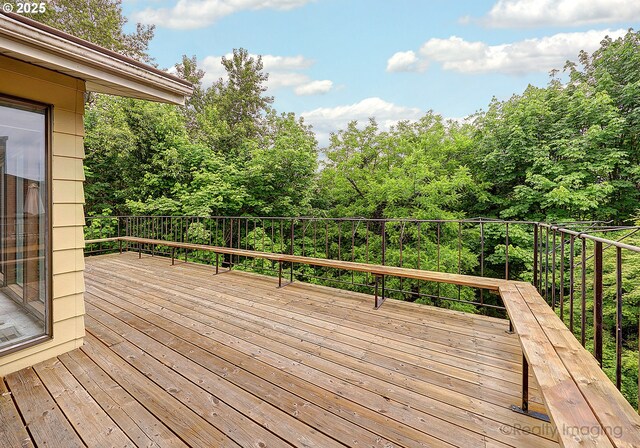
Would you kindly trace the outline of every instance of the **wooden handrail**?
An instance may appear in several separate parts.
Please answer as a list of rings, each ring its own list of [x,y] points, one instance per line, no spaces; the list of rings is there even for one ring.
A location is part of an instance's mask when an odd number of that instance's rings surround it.
[[[102,243],[106,242],[110,242],[121,241],[123,237],[111,237],[107,238],[103,238],[97,239],[85,240],[85,245]]]

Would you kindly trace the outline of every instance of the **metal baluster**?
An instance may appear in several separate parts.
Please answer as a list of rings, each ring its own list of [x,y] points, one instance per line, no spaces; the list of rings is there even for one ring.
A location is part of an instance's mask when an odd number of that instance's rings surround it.
[[[560,255],[560,288],[559,292],[560,296],[560,319],[564,322],[564,250],[565,252],[564,245],[564,235],[562,231],[560,231],[560,237],[561,239],[560,244],[561,248]]]
[[[575,240],[575,235],[570,235],[570,263],[569,270],[570,268],[569,289],[569,300],[570,304],[569,317],[570,321],[569,324],[569,328],[572,334],[574,330],[574,305],[575,283],[574,279],[575,275],[575,260],[574,262],[575,254],[574,246]]]
[[[556,310],[555,309],[556,303],[556,237],[557,233],[555,228],[551,231],[553,232],[552,243],[552,266],[551,270],[552,272],[551,289],[552,309]]]
[[[622,374],[622,318],[623,306],[622,295],[623,291],[622,278],[622,250],[620,247],[616,247],[616,375],[616,387],[621,390]]]
[[[602,328],[603,310],[602,312],[603,289],[602,276],[603,278],[603,263],[602,242],[596,241],[594,251],[594,355],[599,364],[602,366],[602,356],[603,358],[602,347],[603,337]]]
[[[582,238],[581,268],[581,343],[583,347],[586,345],[586,249],[587,251],[586,243],[586,239],[581,235],[578,237]]]
[[[507,222],[505,225],[505,279],[508,280],[509,278],[509,225]]]

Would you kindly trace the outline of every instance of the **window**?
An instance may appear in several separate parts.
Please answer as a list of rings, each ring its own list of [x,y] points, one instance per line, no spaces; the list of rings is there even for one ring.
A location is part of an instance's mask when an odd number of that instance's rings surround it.
[[[50,211],[49,206],[49,108],[44,106],[0,98],[0,356],[50,337],[51,331],[49,244]]]

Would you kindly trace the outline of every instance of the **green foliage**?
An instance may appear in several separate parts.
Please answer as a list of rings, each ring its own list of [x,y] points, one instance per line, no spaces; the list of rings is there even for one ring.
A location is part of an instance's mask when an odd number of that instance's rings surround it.
[[[320,178],[322,193],[320,206],[331,211],[333,216],[360,216],[374,218],[410,217],[425,219],[444,219],[464,216],[460,206],[467,200],[480,200],[484,198],[483,185],[478,185],[467,167],[458,162],[471,143],[471,137],[468,127],[445,121],[440,116],[429,113],[416,123],[402,122],[387,132],[380,132],[377,124],[373,118],[365,128],[359,129],[356,122],[349,123],[348,128],[332,135],[330,145],[325,151],[327,159]]]
[[[229,81],[221,80],[205,91],[200,84],[204,72],[197,69],[197,59],[183,57],[182,63],[177,66],[178,73],[195,83],[195,93],[185,106],[180,107],[100,95],[96,97],[85,115],[86,139],[86,175],[87,209],[90,213],[110,207],[116,214],[187,215],[197,216],[254,214],[259,215],[295,215],[308,213],[315,188],[317,165],[317,143],[311,129],[292,114],[278,115],[268,107],[272,98],[263,96],[266,74],[262,73],[261,58],[251,58],[245,50],[236,50],[232,59],[224,59],[223,64],[228,70]]]
[[[177,183],[189,183],[192,175],[183,164],[183,156],[191,153],[183,118],[173,106],[137,100],[97,95],[92,107],[86,111],[85,117],[86,139],[85,137],[87,192],[87,207],[89,212],[109,208],[120,214],[126,211],[125,202],[134,198],[138,200],[160,198]]]
[[[292,113],[279,116],[272,113],[268,117],[268,125],[269,133],[262,139],[249,141],[249,158],[245,165],[243,180],[246,182],[248,195],[245,212],[252,214],[259,213],[278,216],[295,216],[304,215],[310,208],[310,204],[313,197],[318,163],[317,144],[315,137],[308,126],[304,125],[303,120],[297,120]]]
[[[605,39],[600,49],[590,56],[585,53],[580,54],[581,67],[568,63],[570,82],[566,85],[553,78],[546,88],[528,87],[524,93],[501,102],[494,99],[487,112],[477,115],[473,170],[477,177],[491,183],[490,192],[492,196],[491,213],[506,218],[558,221],[573,219],[613,219],[626,222],[634,215],[639,197],[638,172],[640,102],[638,94],[640,86],[639,34],[629,31],[626,36],[615,41]]]

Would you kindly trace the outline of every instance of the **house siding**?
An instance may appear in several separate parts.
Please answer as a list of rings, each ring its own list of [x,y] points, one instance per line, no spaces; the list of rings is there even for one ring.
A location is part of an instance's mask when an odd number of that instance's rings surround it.
[[[0,357],[0,377],[81,346],[85,335],[84,320],[84,239],[83,234],[84,218],[83,165],[84,151],[83,140],[84,134],[83,121],[85,85],[84,81],[0,55],[0,94],[7,95],[53,105],[52,160],[52,194],[53,209],[51,209],[53,265],[52,282],[53,300],[52,304],[53,324],[53,338],[43,343]]]

